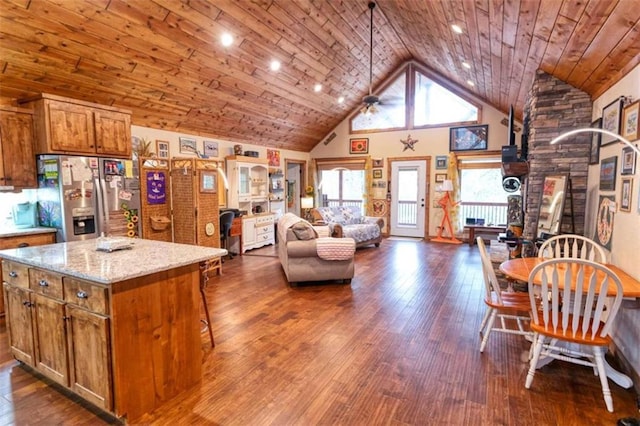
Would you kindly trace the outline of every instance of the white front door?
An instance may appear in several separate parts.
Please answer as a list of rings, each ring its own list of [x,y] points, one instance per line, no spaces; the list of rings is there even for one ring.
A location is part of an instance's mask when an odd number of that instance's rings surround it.
[[[395,236],[416,237],[425,238],[425,218],[428,195],[426,189],[426,171],[427,165],[426,160],[414,160],[412,161],[393,161],[391,165],[391,198],[390,235]]]

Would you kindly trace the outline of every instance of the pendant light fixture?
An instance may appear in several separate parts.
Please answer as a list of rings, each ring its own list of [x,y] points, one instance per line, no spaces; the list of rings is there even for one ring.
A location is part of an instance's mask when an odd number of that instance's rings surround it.
[[[373,52],[373,11],[376,5],[375,2],[369,2],[368,7],[370,11],[370,37],[369,68],[369,91],[368,95],[363,98],[364,105],[361,111],[364,114],[372,114],[378,111],[375,105],[379,103],[379,98],[372,93],[372,74]]]

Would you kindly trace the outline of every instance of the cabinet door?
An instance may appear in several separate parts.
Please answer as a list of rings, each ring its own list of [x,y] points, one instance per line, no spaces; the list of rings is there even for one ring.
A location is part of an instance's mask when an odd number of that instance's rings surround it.
[[[65,306],[64,302],[34,293],[33,298],[35,303],[34,310],[34,324],[35,328],[34,332],[35,348],[35,366],[41,373],[56,382],[65,386],[69,386],[68,364],[67,345],[65,327]]]
[[[0,186],[29,187],[36,188],[36,166],[34,154],[34,148],[33,119],[31,114],[4,111],[0,111]]]
[[[239,201],[249,201],[251,194],[251,182],[250,167],[243,165],[238,165],[238,191]]]
[[[251,248],[251,247],[256,241],[256,228],[255,230],[256,223],[256,219],[243,219],[242,240],[243,238],[243,253],[247,249]]]
[[[31,292],[25,288],[15,287],[5,284],[4,285],[5,303],[7,307],[7,326],[11,353],[16,359],[30,366],[34,367],[34,347],[33,332]]]
[[[47,100],[46,105],[48,121],[48,134],[49,138],[48,142],[49,148],[52,152],[68,152],[94,154],[96,153],[95,142],[95,134],[93,118],[93,111],[89,108],[82,106],[69,103]]]
[[[109,329],[109,317],[95,314],[69,304],[66,307],[71,389],[83,398],[100,407],[107,410],[112,410],[112,380]]]
[[[127,158],[131,157],[131,146],[130,115],[116,112],[96,109],[94,112],[95,126],[96,150],[97,154],[101,155],[123,157]]]

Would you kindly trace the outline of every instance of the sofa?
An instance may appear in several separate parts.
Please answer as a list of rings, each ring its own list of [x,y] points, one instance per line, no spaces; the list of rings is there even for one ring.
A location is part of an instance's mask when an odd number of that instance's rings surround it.
[[[329,236],[329,228],[325,226],[317,227],[313,226],[307,221],[291,213],[287,213],[279,219],[277,226],[278,238],[278,256],[285,274],[289,283],[294,284],[299,282],[340,280],[344,283],[349,284],[354,275],[355,240],[348,238],[334,238]]]
[[[313,221],[323,223],[329,226],[332,237],[341,238],[346,237],[353,238],[356,243],[356,247],[361,247],[373,244],[378,248],[382,239],[382,229],[384,225],[383,219],[378,217],[362,216],[360,207],[354,206],[338,206],[336,207],[319,207],[312,210]]]

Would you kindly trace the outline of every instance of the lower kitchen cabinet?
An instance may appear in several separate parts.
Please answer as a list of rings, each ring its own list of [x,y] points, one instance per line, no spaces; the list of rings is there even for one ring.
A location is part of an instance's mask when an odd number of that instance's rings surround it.
[[[56,273],[35,268],[26,268],[21,264],[4,260],[2,264],[4,288],[7,305],[10,348],[14,357],[57,383],[67,387],[80,396],[104,410],[111,411],[113,407],[111,366],[111,355],[109,343],[109,317],[102,314],[106,293],[104,288],[86,291],[80,289],[80,281]],[[98,312],[92,312],[79,304],[87,305],[89,300],[97,299]],[[69,288],[78,290],[74,293],[62,290],[66,280],[69,280]],[[82,287],[92,289],[96,285],[86,282]]]

